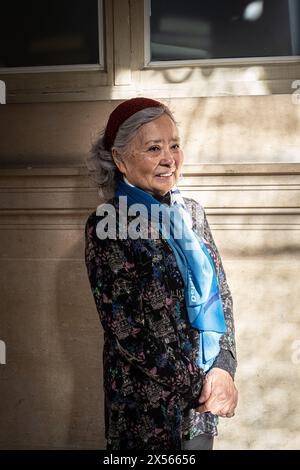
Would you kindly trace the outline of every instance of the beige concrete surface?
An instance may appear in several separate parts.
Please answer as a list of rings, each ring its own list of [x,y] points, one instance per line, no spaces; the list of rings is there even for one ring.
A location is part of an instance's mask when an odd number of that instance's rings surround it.
[[[293,104],[291,95],[271,95],[267,96],[247,96],[202,98],[164,99],[174,112],[180,127],[187,163],[216,163],[279,162],[286,163],[299,161],[300,133],[300,106]],[[88,153],[91,143],[95,138],[99,129],[105,125],[109,110],[113,109],[117,102],[113,101],[94,101],[89,102],[18,104],[10,104],[0,107],[1,134],[7,137],[0,140],[0,157],[1,165],[66,165],[81,164]]]
[[[96,207],[98,200],[96,193],[81,170],[69,168],[46,168],[37,170],[0,170],[0,297],[1,301],[0,340],[5,341],[7,357],[5,365],[0,365],[0,448],[105,448],[102,392],[102,335],[99,321],[87,278],[84,262],[84,223],[89,212]],[[298,432],[300,403],[298,393],[300,376],[299,271],[300,250],[299,241],[299,175],[295,164],[293,175],[280,174],[280,166],[269,175],[252,168],[249,174],[231,171],[230,175],[198,174],[197,166],[190,166],[181,186],[184,194],[196,197],[207,209],[208,218],[221,253],[234,300],[239,366],[236,379],[240,395],[240,401],[235,418],[221,421],[216,449],[249,449],[300,448],[300,440]]]
[[[279,254],[266,259],[260,256],[250,259],[226,260],[226,268],[234,296],[234,301],[239,364],[236,380],[240,395],[239,402],[235,417],[227,420],[220,418],[219,436],[216,440],[215,449],[300,449],[299,433],[300,407],[299,389],[300,377],[300,348],[299,293],[300,286],[299,277],[299,255],[287,256]]]

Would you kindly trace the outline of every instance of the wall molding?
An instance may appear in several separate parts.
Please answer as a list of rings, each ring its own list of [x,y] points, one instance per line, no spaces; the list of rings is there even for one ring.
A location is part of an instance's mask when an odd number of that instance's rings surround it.
[[[219,230],[231,230],[243,227],[249,229],[300,230],[300,163],[274,164],[261,164],[186,164],[183,170],[183,180],[179,183],[183,194],[197,199],[205,208],[212,225]],[[88,213],[95,209],[100,202],[96,188],[88,176],[86,167],[29,167],[25,168],[0,168],[0,229],[9,229],[15,227],[43,229],[82,229]]]

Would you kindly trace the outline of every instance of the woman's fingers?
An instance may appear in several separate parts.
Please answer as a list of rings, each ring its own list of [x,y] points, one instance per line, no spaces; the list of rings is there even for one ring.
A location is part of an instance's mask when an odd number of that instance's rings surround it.
[[[195,410],[200,413],[209,412],[222,417],[230,417],[234,416],[234,411],[237,404],[237,396],[238,398],[237,390],[231,377],[226,371],[216,368],[211,370],[207,377],[207,385],[206,381],[199,399],[200,406]],[[202,399],[208,397],[207,400]],[[210,395],[207,394],[210,390]]]

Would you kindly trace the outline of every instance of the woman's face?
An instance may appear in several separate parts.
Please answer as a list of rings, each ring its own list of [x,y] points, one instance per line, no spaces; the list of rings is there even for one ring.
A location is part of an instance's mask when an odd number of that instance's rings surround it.
[[[172,188],[179,178],[183,161],[183,154],[180,145],[177,127],[172,120],[167,114],[163,114],[162,116],[142,126],[139,130],[136,136],[130,144],[128,154],[119,160],[115,160],[119,169],[130,183],[154,195],[158,195],[163,196]],[[116,151],[113,149],[113,155],[116,156]]]

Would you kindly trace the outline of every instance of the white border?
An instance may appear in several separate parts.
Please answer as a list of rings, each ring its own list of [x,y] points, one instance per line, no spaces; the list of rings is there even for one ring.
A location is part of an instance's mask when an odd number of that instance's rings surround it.
[[[6,67],[0,68],[0,74],[4,74],[33,73],[63,72],[82,71],[95,71],[104,69],[104,25],[103,4],[103,0],[98,0],[98,37],[99,41],[98,45],[99,49],[99,64],[80,64],[68,65],[46,66],[15,67]]]
[[[145,68],[165,68],[185,66],[204,66],[241,65],[275,63],[292,63],[300,61],[300,56],[277,56],[232,58],[223,58],[186,60],[168,61],[151,61],[150,34],[151,0],[144,0],[144,64]]]

